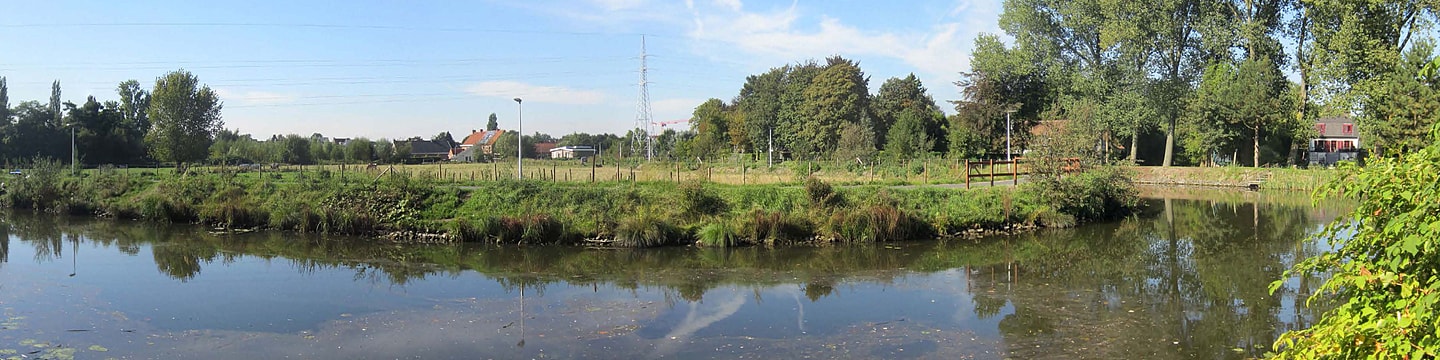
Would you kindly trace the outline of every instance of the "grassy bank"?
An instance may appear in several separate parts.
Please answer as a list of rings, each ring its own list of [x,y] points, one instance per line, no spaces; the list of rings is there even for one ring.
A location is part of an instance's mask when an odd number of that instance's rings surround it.
[[[361,172],[320,170],[260,173],[224,168],[196,169],[185,175],[148,172],[92,171],[72,176],[57,164],[41,162],[22,177],[8,179],[0,200],[8,207],[45,212],[198,224],[227,228],[262,228],[329,234],[384,235],[394,238],[517,244],[597,244],[626,247],[647,247],[700,242],[704,246],[723,246],[877,242],[965,235],[978,231],[1028,227],[1069,226],[1128,213],[1136,199],[1125,175],[1118,169],[1097,169],[1051,181],[1038,181],[1015,188],[999,187],[967,190],[931,188],[900,189],[871,185],[837,188],[813,176],[800,185],[734,185],[695,181],[599,181],[592,183],[501,180],[456,184],[401,171],[377,176]]]
[[[1134,175],[1134,182],[1140,184],[1221,187],[1247,187],[1254,183],[1265,189],[1310,191],[1317,188],[1336,177],[1337,171],[1328,169],[1259,168],[1226,166],[1224,167],[1132,167],[1128,168]]]

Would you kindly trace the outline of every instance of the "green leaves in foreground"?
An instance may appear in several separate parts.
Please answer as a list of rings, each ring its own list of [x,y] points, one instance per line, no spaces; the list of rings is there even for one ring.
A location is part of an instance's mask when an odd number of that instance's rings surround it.
[[[1302,261],[1286,274],[1334,274],[1331,278],[1312,295],[1309,302],[1333,298],[1341,303],[1308,329],[1286,332],[1275,343],[1280,358],[1435,358],[1440,355],[1440,319],[1436,313],[1440,306],[1440,255],[1436,244],[1440,241],[1440,141],[1397,159],[1377,158],[1363,169],[1350,165],[1342,166],[1343,176],[1318,190],[1317,198],[1340,196],[1357,198],[1361,202],[1348,219],[1343,218],[1327,226],[1321,236],[1331,239],[1340,249]],[[1440,136],[1440,125],[1432,129],[1432,136]],[[1272,294],[1278,286],[1283,279],[1271,285]]]

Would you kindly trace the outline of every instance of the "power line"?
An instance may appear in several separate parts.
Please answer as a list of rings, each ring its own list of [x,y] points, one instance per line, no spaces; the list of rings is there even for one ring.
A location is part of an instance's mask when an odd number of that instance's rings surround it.
[[[376,25],[353,25],[306,23],[262,23],[240,22],[118,22],[114,23],[38,23],[16,24],[0,24],[0,28],[50,28],[73,27],[246,27],[261,28],[268,27],[291,28],[305,28],[329,30],[374,30],[397,31],[419,31],[485,33],[529,34],[556,35],[611,36],[624,36],[645,35],[638,33],[560,31],[501,29],[443,27],[427,27]]]

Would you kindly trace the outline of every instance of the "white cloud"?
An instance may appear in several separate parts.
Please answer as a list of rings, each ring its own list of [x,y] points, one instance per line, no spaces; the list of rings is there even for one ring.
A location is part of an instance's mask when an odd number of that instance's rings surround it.
[[[263,91],[234,92],[218,88],[215,91],[222,101],[229,103],[236,103],[246,105],[269,105],[293,103],[298,97],[297,95]]]
[[[594,90],[585,90],[573,89],[561,86],[547,86],[528,84],[515,81],[487,81],[472,85],[466,88],[467,93],[488,97],[494,97],[507,99],[519,97],[528,102],[589,105],[602,103],[605,99],[604,93]]]
[[[609,11],[623,10],[636,8],[640,7],[647,2],[644,0],[589,0],[593,3]]]
[[[806,59],[817,59],[833,55],[882,57],[894,59],[916,68],[922,72],[951,79],[969,68],[969,53],[974,37],[983,32],[999,33],[996,21],[1000,10],[992,4],[964,1],[959,2],[944,20],[931,25],[904,29],[870,30],[850,25],[839,19],[822,14],[809,15],[793,4],[786,8],[767,11],[745,11],[739,0],[714,0],[715,6],[705,6],[688,1],[694,23],[688,35],[691,39],[712,43],[722,43],[739,50],[751,62],[764,62],[763,66]],[[714,46],[699,44],[700,51]]]

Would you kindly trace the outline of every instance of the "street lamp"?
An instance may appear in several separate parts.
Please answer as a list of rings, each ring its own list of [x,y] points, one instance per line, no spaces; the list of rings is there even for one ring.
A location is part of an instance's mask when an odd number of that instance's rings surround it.
[[[523,147],[522,143],[523,133],[523,106],[522,99],[518,97],[513,99],[517,104],[519,116],[517,118],[517,179],[523,179],[523,170],[522,161]]]
[[[1012,127],[1011,120],[1011,114],[1017,110],[1011,109],[1006,111],[1006,147],[1007,153],[1006,160],[1011,162],[1013,153],[1011,149],[1011,131]]]
[[[72,175],[78,173],[76,165],[77,161],[76,133],[76,123],[65,124],[65,127],[69,127],[71,131],[72,138],[71,145],[71,165]]]

